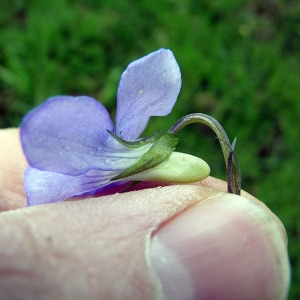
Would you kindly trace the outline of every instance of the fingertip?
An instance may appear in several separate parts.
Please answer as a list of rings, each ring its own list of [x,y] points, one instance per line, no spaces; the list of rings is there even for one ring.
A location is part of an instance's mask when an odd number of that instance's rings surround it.
[[[220,193],[215,195],[183,212],[161,227],[156,234],[152,242],[151,253],[154,267],[162,284],[162,288],[167,299],[279,299],[285,299],[289,290],[290,270],[286,245],[277,224],[268,212],[251,200],[233,195]]]

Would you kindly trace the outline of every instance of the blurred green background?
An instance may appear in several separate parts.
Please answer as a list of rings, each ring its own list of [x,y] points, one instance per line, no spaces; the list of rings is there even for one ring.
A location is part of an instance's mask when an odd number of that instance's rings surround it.
[[[168,129],[182,116],[196,111],[210,114],[221,122],[231,138],[237,137],[237,152],[243,172],[243,188],[263,201],[275,212],[285,225],[289,238],[289,250],[292,269],[292,285],[289,299],[300,299],[300,246],[299,242],[300,228],[300,208],[297,186],[300,163],[299,151],[300,103],[300,2],[296,0],[284,1],[202,0],[120,1],[104,0],[77,1],[57,0],[1,0],[0,16],[0,128],[18,126],[24,114],[50,96],[59,94],[88,95],[100,100],[114,115],[117,84],[121,74],[129,62],[162,47],[172,49],[182,72],[183,86],[178,100],[171,115],[167,117],[153,118],[144,135],[151,135],[156,128]],[[210,164],[213,176],[224,178],[225,172],[221,151],[213,133],[202,125],[192,125],[180,133],[181,141],[178,149],[202,157]]]

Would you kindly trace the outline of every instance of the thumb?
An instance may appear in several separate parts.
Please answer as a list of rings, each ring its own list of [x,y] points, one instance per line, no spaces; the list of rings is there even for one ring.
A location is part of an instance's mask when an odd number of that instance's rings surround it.
[[[161,282],[161,290],[167,299],[286,299],[289,287],[290,272],[286,244],[286,237],[284,229],[276,217],[260,205],[248,199],[230,194],[219,193],[211,195],[203,201],[186,210],[161,227],[154,235],[151,248],[151,256],[155,270]]]
[[[287,256],[285,237],[282,226],[270,212],[252,201],[242,197],[227,194],[202,186],[183,185],[149,189],[89,199],[32,207],[0,213],[0,244],[6,247],[0,247],[0,299],[40,299],[46,295],[50,299],[236,299],[284,299],[287,293],[289,280],[289,266]]]

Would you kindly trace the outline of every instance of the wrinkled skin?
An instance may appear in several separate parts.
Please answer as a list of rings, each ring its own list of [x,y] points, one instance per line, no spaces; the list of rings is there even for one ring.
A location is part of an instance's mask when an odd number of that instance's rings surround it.
[[[161,299],[165,298],[170,299],[285,299],[288,291],[290,273],[286,248],[287,241],[284,228],[279,220],[267,207],[252,196],[243,192],[242,197],[226,194],[226,183],[211,177],[200,183],[188,185],[174,185],[159,187],[159,183],[146,183],[138,185],[135,191],[51,204],[25,208],[26,201],[23,189],[23,173],[27,165],[20,146],[18,129],[8,129],[0,131],[0,243],[0,299]]]

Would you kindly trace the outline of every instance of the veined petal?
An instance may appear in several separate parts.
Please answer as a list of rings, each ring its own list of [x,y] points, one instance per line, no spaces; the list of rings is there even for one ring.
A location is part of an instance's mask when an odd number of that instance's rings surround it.
[[[117,153],[113,154],[116,156],[106,157],[111,160],[106,169],[103,163],[102,169],[94,167],[84,173],[73,175],[35,169],[37,168],[28,167],[25,172],[24,178],[25,184],[25,189],[28,201],[28,205],[33,205],[45,203],[58,202],[74,196],[83,195],[87,194],[91,195],[98,191],[107,189],[113,185],[118,181],[124,182],[127,178],[110,181],[139,160],[144,153],[149,149],[150,145],[146,145],[139,148],[127,149],[127,152]]]
[[[89,168],[109,169],[114,161],[116,156],[114,152],[118,144],[113,141],[112,137],[108,134],[107,129],[112,130],[113,126],[108,113],[104,106],[93,98],[81,96],[82,97],[57,96],[50,99],[32,111],[25,117],[21,126],[21,140],[24,151],[30,166],[42,170],[52,171],[65,174],[76,175],[86,172]]]
[[[181,87],[181,75],[179,67],[171,51],[166,49],[161,49],[133,62],[129,65],[122,75],[118,89],[117,102],[116,127],[116,133],[124,139],[131,140],[136,139],[144,129],[148,121],[150,116],[163,116],[169,114],[175,103]]]
[[[27,206],[50,203],[59,202],[74,196],[78,196],[99,190],[100,188],[110,184],[110,179],[117,173],[112,171],[98,171],[92,170],[82,175],[74,176],[67,175],[46,171],[42,171],[29,167],[25,170],[24,182],[25,180],[25,190],[27,197]]]

